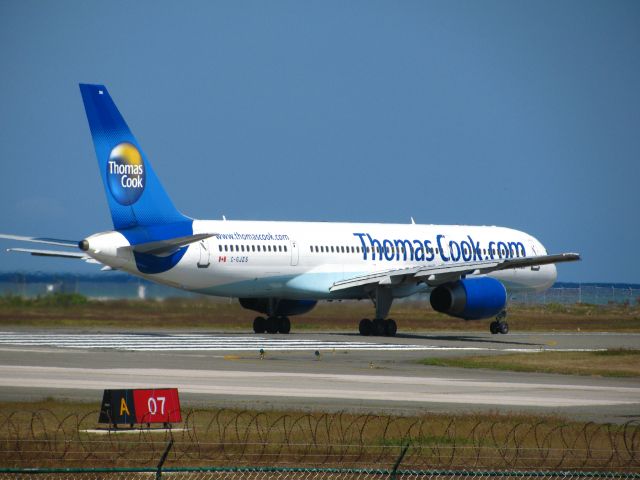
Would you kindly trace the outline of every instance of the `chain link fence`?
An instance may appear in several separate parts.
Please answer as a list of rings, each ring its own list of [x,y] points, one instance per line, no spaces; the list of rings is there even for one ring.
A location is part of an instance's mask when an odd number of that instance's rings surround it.
[[[582,285],[578,284],[574,286],[559,286],[557,285],[542,293],[525,293],[517,295],[514,299],[515,303],[520,303],[528,305],[547,304],[580,304],[603,305],[613,304],[632,305],[640,305],[640,289],[631,287],[608,286],[592,285]]]
[[[44,469],[38,470],[0,469],[0,480],[8,479],[25,480],[35,479],[42,480],[48,479],[57,480],[68,478],[82,480],[136,480],[140,479],[211,480],[465,480],[478,479],[521,480],[557,480],[608,479],[632,480],[639,479],[640,474],[619,472],[547,471],[534,471],[506,470],[502,471],[462,470],[417,470],[383,469],[337,469],[245,467],[235,468],[205,468],[128,469],[124,468],[86,469]]]

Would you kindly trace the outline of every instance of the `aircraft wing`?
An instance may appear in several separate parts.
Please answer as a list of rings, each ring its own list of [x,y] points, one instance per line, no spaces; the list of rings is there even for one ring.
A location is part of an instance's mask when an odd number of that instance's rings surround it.
[[[459,263],[434,267],[421,266],[393,269],[355,277],[335,282],[328,291],[333,292],[358,287],[384,285],[390,286],[413,282],[418,283],[423,282],[433,286],[460,279],[464,275],[478,275],[485,274],[495,271],[579,260],[581,255],[575,253],[563,253],[563,254],[507,259],[498,259],[476,262]]]

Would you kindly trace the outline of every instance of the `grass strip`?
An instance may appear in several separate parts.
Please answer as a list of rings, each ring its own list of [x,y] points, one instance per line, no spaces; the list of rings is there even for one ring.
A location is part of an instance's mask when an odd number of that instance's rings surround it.
[[[253,319],[258,313],[242,309],[237,300],[217,299],[212,297],[180,298],[160,300],[94,300],[75,294],[55,294],[31,299],[14,296],[0,296],[0,329],[18,327],[69,328],[131,328],[224,330],[251,332]],[[581,304],[567,305],[550,304],[546,305],[514,305],[509,308],[509,325],[512,332],[553,331],[593,332],[598,331],[623,332],[640,332],[640,305],[595,305]],[[373,307],[369,301],[344,301],[340,302],[321,302],[309,313],[291,318],[294,331],[357,331],[359,319],[372,317]],[[451,318],[428,307],[428,301],[396,302],[390,315],[397,322],[400,332],[450,331],[487,332],[489,321],[467,322]]]
[[[444,358],[427,358],[420,361],[423,365],[451,367],[489,369],[506,371],[527,372],[614,377],[635,377],[640,376],[640,350],[624,349],[614,349],[605,351],[587,352],[554,352],[544,351],[533,353],[516,353],[500,355],[486,355]]]
[[[497,468],[532,469],[599,469],[633,471],[640,467],[637,456],[640,426],[633,422],[623,425],[602,424],[569,420],[561,417],[515,413],[476,413],[408,415],[310,412],[291,410],[243,410],[211,408],[190,409],[184,406],[182,429],[169,433],[151,435],[146,433],[98,435],[87,430],[96,427],[98,401],[88,404],[48,400],[24,403],[0,402],[0,467],[115,467],[138,468],[156,465],[169,440],[175,442],[166,467],[201,466],[280,466],[388,468],[398,457],[400,449],[410,445],[402,465],[407,469]]]

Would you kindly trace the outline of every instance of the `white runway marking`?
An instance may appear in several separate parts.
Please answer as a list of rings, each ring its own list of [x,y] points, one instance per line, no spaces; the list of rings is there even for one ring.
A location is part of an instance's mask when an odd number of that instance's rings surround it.
[[[521,348],[471,347],[426,345],[390,343],[390,339],[379,341],[328,341],[290,337],[261,337],[250,335],[239,336],[206,334],[164,334],[160,335],[143,333],[109,334],[77,334],[0,332],[0,346],[47,347],[85,349],[110,349],[132,351],[258,351],[262,348],[266,351],[321,351],[334,350],[411,351],[472,351],[539,352],[543,350],[564,351],[594,351],[598,349],[572,349],[544,348],[536,346]]]

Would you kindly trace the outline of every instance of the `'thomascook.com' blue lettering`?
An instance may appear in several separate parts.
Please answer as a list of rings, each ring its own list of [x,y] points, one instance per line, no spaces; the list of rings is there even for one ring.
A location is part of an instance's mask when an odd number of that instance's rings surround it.
[[[474,240],[469,234],[463,240],[447,240],[445,235],[440,234],[436,235],[435,240],[384,239],[380,240],[372,237],[369,233],[352,233],[361,240],[363,260],[409,261],[414,262],[426,261],[431,263],[437,254],[442,262],[469,262],[527,256],[523,242],[517,242],[489,241],[485,257],[479,241]]]

